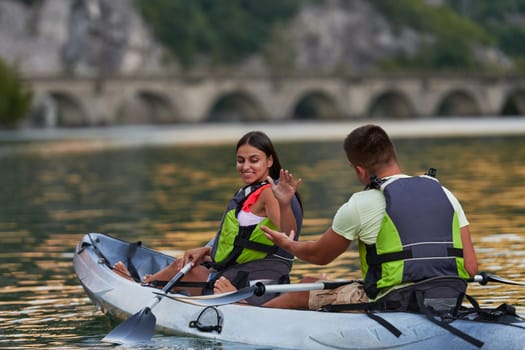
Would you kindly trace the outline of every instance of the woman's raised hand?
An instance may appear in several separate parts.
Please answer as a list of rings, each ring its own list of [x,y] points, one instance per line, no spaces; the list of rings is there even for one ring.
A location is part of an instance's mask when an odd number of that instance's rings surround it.
[[[280,203],[286,205],[290,203],[295,193],[298,189],[302,183],[302,179],[295,179],[292,173],[287,170],[281,169],[278,183],[276,185],[271,177],[266,178],[272,185],[272,190],[275,197]]]

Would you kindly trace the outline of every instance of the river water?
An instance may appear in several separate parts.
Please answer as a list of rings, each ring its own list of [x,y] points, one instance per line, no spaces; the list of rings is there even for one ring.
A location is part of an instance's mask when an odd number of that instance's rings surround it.
[[[213,236],[225,204],[235,189],[242,185],[235,171],[234,142],[207,144],[138,144],[109,146],[96,140],[78,142],[70,138],[64,141],[49,139],[42,141],[11,138],[0,142],[0,295],[0,348],[57,348],[68,349],[109,347],[99,341],[115,326],[89,301],[72,269],[73,250],[78,241],[86,232],[103,232],[130,241],[140,240],[146,245],[175,255],[186,249],[204,244]],[[394,138],[405,173],[421,174],[431,167],[438,168],[438,178],[458,196],[468,216],[481,270],[491,272],[510,279],[525,281],[525,138],[521,135],[501,136]],[[275,141],[283,165],[304,180],[300,190],[305,208],[303,239],[315,237],[329,226],[334,212],[352,193],[361,189],[344,157],[340,137],[333,140]],[[333,278],[359,278],[356,248],[352,248],[327,267],[318,267],[299,261],[295,262],[292,279],[295,283],[303,276],[324,272]],[[484,286],[470,284],[469,293],[486,305],[498,305],[503,302],[513,303],[521,314],[525,314],[525,288],[495,283]],[[158,335],[154,337],[154,348],[179,349],[246,349],[246,346]]]

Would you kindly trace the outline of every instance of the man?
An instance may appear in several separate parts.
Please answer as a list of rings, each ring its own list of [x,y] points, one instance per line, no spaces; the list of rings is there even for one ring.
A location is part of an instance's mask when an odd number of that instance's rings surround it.
[[[347,249],[352,241],[358,241],[364,285],[352,284],[330,291],[326,290],[286,293],[268,302],[264,306],[286,308],[315,309],[330,303],[353,303],[367,301],[362,289],[371,300],[378,298],[394,288],[438,276],[457,276],[465,280],[477,274],[477,261],[470,235],[468,222],[461,206],[455,196],[431,176],[409,176],[402,174],[396,155],[394,145],[385,131],[377,125],[366,125],[353,130],[344,141],[345,153],[360,182],[366,186],[365,190],[353,194],[350,199],[339,208],[333,219],[332,226],[316,241],[293,241],[293,232],[288,235],[263,227],[267,237],[277,245],[303,260],[312,263],[322,265],[330,263]]]

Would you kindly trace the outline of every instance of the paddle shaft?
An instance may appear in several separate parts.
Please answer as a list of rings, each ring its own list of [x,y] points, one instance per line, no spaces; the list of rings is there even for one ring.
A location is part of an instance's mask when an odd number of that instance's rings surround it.
[[[276,293],[295,292],[316,290],[329,289],[334,289],[340,286],[359,281],[355,280],[348,280],[344,281],[322,282],[277,285],[265,285],[261,283],[256,283],[254,295],[260,296],[266,293]],[[486,272],[481,272],[469,280],[471,282],[476,282],[485,285],[489,282],[495,282],[507,284],[525,286],[525,283],[506,279]]]
[[[346,281],[323,282],[322,281],[311,283],[287,284],[264,285],[261,281],[252,286],[243,288],[233,292],[229,292],[221,294],[198,296],[167,296],[176,300],[196,305],[205,306],[215,306],[235,303],[253,296],[260,296],[266,293],[277,293],[296,292],[327,289],[334,289],[340,286],[359,281],[351,280],[344,280]]]
[[[258,283],[253,286],[255,295],[260,296],[266,293],[277,293],[296,292],[316,290],[330,289],[334,289],[347,284],[358,282],[357,280],[345,280],[343,281],[319,282],[308,283],[290,284],[265,285],[262,283]]]
[[[162,293],[155,293],[155,298],[148,306],[150,309],[157,305],[161,300],[182,277],[192,268],[193,264],[190,262],[185,265],[179,271],[162,289]]]
[[[192,268],[193,264],[194,263],[188,262],[187,264],[183,266],[175,276],[166,284],[162,290],[165,293],[169,292],[176,282],[177,282]]]
[[[261,283],[256,283],[254,295],[260,296],[266,293],[277,293],[294,292],[329,289],[334,289],[346,284],[357,282],[357,280],[347,280],[343,281],[323,282],[306,283],[275,285],[265,285]],[[507,284],[525,286],[525,283],[506,279],[486,272],[481,272],[469,280],[471,282],[476,282],[485,285],[489,282],[495,282]]]
[[[515,281],[504,278],[490,273],[484,272],[480,272],[480,273],[476,275],[468,281],[473,282],[477,282],[482,285],[486,285],[489,282],[495,282],[512,285],[525,286],[525,282]]]

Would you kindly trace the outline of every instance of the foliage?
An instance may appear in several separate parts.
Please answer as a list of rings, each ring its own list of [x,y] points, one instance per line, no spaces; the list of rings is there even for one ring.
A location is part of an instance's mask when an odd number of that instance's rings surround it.
[[[235,63],[249,55],[260,51],[271,35],[275,26],[293,16],[299,8],[301,0],[230,0],[226,1],[206,0],[135,0],[136,4],[156,35],[167,47],[173,51],[183,65],[188,66],[197,57],[204,55],[216,63]]]
[[[397,28],[409,27],[417,31],[429,34],[434,37],[435,43],[422,48],[414,57],[398,57],[398,63],[402,66],[409,66],[422,69],[452,69],[476,68],[478,64],[474,57],[473,46],[477,44],[489,44],[492,40],[492,36],[476,23],[461,16],[450,7],[446,5],[439,6],[429,5],[425,2],[420,0],[399,0],[394,2],[387,0],[374,0],[373,3],[389,20]]]
[[[133,0],[157,37],[185,67],[201,59],[210,60],[212,64],[235,64],[252,54],[258,53],[271,65],[286,70],[293,64],[294,49],[286,32],[287,24],[302,6],[309,3],[320,4],[328,0],[224,0]],[[525,60],[525,30],[522,22],[525,15],[525,0],[444,0],[440,2],[432,2],[424,0],[370,0],[370,4],[376,7],[397,30],[409,27],[434,39],[412,56],[400,56],[393,60],[382,62],[383,67],[395,67],[402,69],[478,70],[482,66],[475,56],[475,48],[492,45],[514,59],[516,64]]]
[[[0,126],[11,128],[16,126],[21,119],[26,116],[30,108],[32,99],[32,92],[23,85],[16,71],[8,66],[1,58],[0,61]]]
[[[525,59],[525,30],[524,26],[525,6],[525,0],[467,1],[447,0],[449,5],[462,15],[479,24],[487,30],[495,39],[496,44],[502,51],[511,56],[517,58]]]

